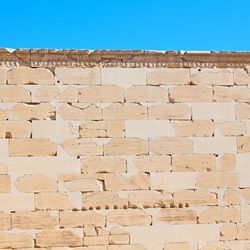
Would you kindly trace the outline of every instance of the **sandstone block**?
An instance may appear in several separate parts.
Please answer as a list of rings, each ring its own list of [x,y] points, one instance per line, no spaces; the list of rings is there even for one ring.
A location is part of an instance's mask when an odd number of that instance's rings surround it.
[[[241,188],[240,193],[244,199],[245,199],[246,203],[250,205],[250,188],[244,188],[246,189],[242,189]]]
[[[39,68],[21,67],[16,67],[14,68],[8,72],[8,84],[32,84],[47,85],[54,84],[54,76],[52,72],[45,68]]]
[[[115,210],[111,212],[111,213],[107,215],[107,222],[110,224],[117,224],[123,226],[143,226],[150,225],[151,223],[151,216],[147,214],[141,210],[137,209],[128,209],[124,210]]]
[[[159,138],[151,141],[149,143],[150,152],[152,152],[156,154],[191,154],[193,150],[193,147],[192,142],[190,139],[186,138]]]
[[[11,224],[10,215],[2,212],[0,212],[0,230],[12,229],[11,228]]]
[[[66,193],[60,193],[54,192],[56,193],[39,193],[35,195],[35,205],[37,209],[44,210],[48,209],[51,210],[63,210],[72,209],[72,205]]]
[[[179,203],[184,204],[190,206],[210,206],[217,205],[217,198],[215,193],[211,193],[207,191],[198,190],[194,191],[190,190],[185,190],[183,191],[175,192],[174,195],[174,204],[178,205]]]
[[[56,179],[47,176],[39,175],[25,175],[27,176],[19,177],[15,183],[16,187],[20,192],[27,193],[46,192],[56,192],[58,188],[57,187],[57,183]]]
[[[216,169],[215,164],[215,155],[203,154],[201,155],[183,155],[172,157],[172,164],[173,168],[172,170],[177,172],[196,171],[213,171]]]
[[[109,239],[108,235],[101,235],[103,236],[98,236],[84,237],[84,245],[90,246],[94,245],[99,246],[97,245],[103,246],[107,245],[109,243]]]
[[[160,192],[148,190],[149,191],[134,191],[129,193],[129,199],[128,197],[129,205],[132,207],[147,208],[149,208],[154,207],[152,208],[159,207],[169,207],[172,202],[173,204],[173,198],[171,194],[166,192]]]
[[[203,120],[199,121],[198,120],[196,121],[173,121],[172,120],[171,125],[173,128],[174,132],[176,136],[212,136],[213,134],[213,122],[210,120],[206,120],[208,121]]]
[[[229,85],[229,86],[234,84],[233,77],[233,70],[231,69],[191,69],[191,80],[194,84],[201,85]]]
[[[34,195],[32,194],[0,194],[0,210],[3,211],[9,212],[10,211],[29,211],[34,210]]]
[[[125,235],[110,235],[109,238],[109,244],[112,245],[118,245],[129,244],[129,235],[123,234]]]
[[[131,103],[126,103],[124,104],[112,104],[109,106],[103,109],[103,116],[104,120],[142,120],[147,118],[147,108],[139,104]]]
[[[148,108],[148,119],[162,119],[169,120],[167,119],[175,120],[173,119],[183,120],[187,120],[191,119],[191,108],[185,104],[180,103],[170,104],[166,103],[168,104],[161,104],[154,106]]]
[[[61,106],[58,110],[58,113],[63,120],[98,120],[102,119],[102,116],[101,109],[97,108],[94,104],[78,103],[72,103],[70,104],[65,104]]]
[[[14,106],[11,110],[12,113],[16,116],[22,120],[54,120],[55,118],[55,107],[54,107],[50,104],[46,103],[42,103],[37,105],[31,104],[18,104]]]
[[[224,122],[216,123],[215,126],[215,130],[218,130],[221,135],[226,136],[238,136],[246,134],[246,127],[244,123],[242,122],[236,121],[234,122]]]
[[[236,118],[239,120],[245,120],[250,119],[250,104],[242,103],[241,104],[237,104],[236,107]]]
[[[241,209],[241,222],[244,223],[248,223],[250,220],[250,206],[241,206],[240,211]]]
[[[172,88],[169,89],[169,93],[171,101],[174,102],[186,102],[190,103],[195,102],[212,102],[212,95],[213,97],[212,89],[201,86],[194,86],[190,85],[192,86],[176,86]]]
[[[162,250],[185,250],[183,249],[188,250],[194,250],[190,245],[190,243],[182,242],[172,242],[170,243],[166,243],[164,249]]]
[[[57,86],[51,85],[43,85],[37,90],[35,94],[35,98],[41,102],[49,102],[57,96],[58,96],[59,92],[59,88],[58,90]]]
[[[0,156],[3,157],[8,157],[9,155],[9,141],[6,139],[0,139]]]
[[[34,245],[33,239],[26,233],[12,234],[8,234],[4,232],[0,232],[0,248],[4,249],[7,248],[26,248],[33,247]]]
[[[121,86],[134,85],[145,85],[146,83],[146,73],[145,69],[141,68],[102,68],[102,85],[117,85]]]
[[[55,156],[57,151],[56,146],[56,144],[51,142],[50,140],[46,138],[41,139],[37,139],[31,138],[33,139],[10,139],[9,144],[10,157],[11,156]]]
[[[36,245],[39,247],[74,247],[81,246],[83,242],[82,243],[82,238],[72,232],[73,231],[67,230],[60,230],[48,229],[36,234]]]
[[[108,190],[112,191],[127,190],[140,190],[149,189],[150,186],[149,177],[148,175],[144,173],[140,173],[133,175],[130,177],[126,177],[120,174],[112,173],[108,174],[106,174],[104,178],[105,184],[105,189]]]
[[[6,84],[7,82],[7,72],[9,72],[5,69],[0,69],[0,84]]]
[[[96,157],[90,157],[82,159],[81,160],[81,169],[82,173],[93,173],[116,172],[126,172],[126,160],[123,159],[118,157],[110,156],[98,156]]]
[[[64,84],[69,84],[88,85],[100,85],[101,81],[100,68],[55,68],[55,75],[58,80]]]
[[[159,69],[153,70],[147,73],[147,84],[150,85],[163,85],[180,84],[184,84],[189,82],[190,80],[189,69],[165,68],[167,69]]]
[[[222,154],[226,153],[231,154],[236,153],[236,141],[234,137],[205,137],[200,137],[198,138],[193,138],[194,152],[196,154]]]
[[[11,214],[12,226],[13,228],[26,229],[37,229],[50,228],[54,228],[58,223],[58,219],[54,217],[51,216],[48,212],[44,211],[38,211],[34,212],[19,212],[13,213]]]
[[[250,83],[250,77],[248,73],[243,69],[234,69],[234,83],[237,85],[249,85]]]
[[[225,191],[223,198],[223,202],[227,205],[239,205],[240,203],[240,198],[238,192],[238,191],[230,189],[227,191]]]
[[[6,111],[4,111],[0,109],[0,121],[3,121],[8,119],[8,112]]]
[[[218,162],[218,170],[223,171],[227,171],[234,170],[235,168],[236,163],[235,156],[234,154],[223,154],[220,158]]]
[[[31,123],[27,121],[0,121],[0,137],[3,138],[30,138],[31,132]]]
[[[123,102],[124,101],[123,94],[123,90],[121,87],[115,86],[111,86],[105,85],[107,86],[92,86],[85,88],[79,89],[79,102],[100,103]]]
[[[8,175],[0,175],[0,193],[10,193],[10,176]]]
[[[166,222],[166,223],[175,225],[176,224],[196,224],[197,222],[197,220],[195,211],[184,209],[174,208],[176,209],[170,208],[166,208],[168,209],[161,209],[157,216],[157,220],[162,222]]]
[[[240,226],[238,226],[238,230],[236,238],[238,240],[249,240],[250,238],[250,223],[247,223],[247,224]]]
[[[60,214],[60,227],[65,228],[71,227],[72,228],[78,227],[82,227],[86,225],[91,225],[98,226],[100,227],[105,226],[105,217],[96,213],[97,212],[91,211],[75,211],[71,212],[65,211],[61,211]]]
[[[68,139],[62,142],[61,145],[68,153],[70,155],[85,155],[83,156],[91,155],[95,156],[96,155],[101,155],[103,154],[103,150],[102,146],[96,144],[94,140],[92,139],[83,138],[79,139]]]
[[[168,100],[168,91],[164,89],[157,86],[133,86],[125,91],[125,94],[124,92],[126,102],[167,102]]]
[[[82,201],[83,207],[84,209],[95,208],[103,208],[101,209],[108,208],[112,208],[116,207],[119,208],[123,208],[123,206],[127,206],[128,205],[128,201],[125,199],[119,197],[116,192],[110,191],[102,191],[98,192],[82,193]]]
[[[237,152],[240,153],[250,153],[250,136],[247,136],[243,137],[237,137]]]
[[[220,240],[230,240],[228,241],[232,240],[235,240],[236,235],[237,231],[237,226],[234,224],[224,224],[226,225],[222,225],[220,229]]]
[[[249,177],[250,179],[250,173],[249,169],[241,169],[237,171],[239,176],[239,182],[238,187],[241,188],[249,188],[250,186]]]
[[[207,120],[211,119],[216,120],[221,120],[228,121],[235,120],[235,108],[233,103],[193,103],[192,106],[192,118],[195,120]]]
[[[133,162],[134,164],[140,171],[145,172],[169,172],[171,169],[171,157],[167,155],[146,155],[142,156],[135,156]]]
[[[166,137],[170,135],[169,122],[170,121],[164,120],[128,120],[126,121],[125,122],[125,127],[126,137]]]
[[[79,192],[96,191],[101,191],[102,189],[102,183],[99,181],[95,179],[87,179],[83,178],[85,179],[77,179],[69,181],[64,182],[64,184],[65,188],[69,190],[71,192]]]
[[[112,138],[109,143],[104,145],[104,154],[107,155],[144,155],[148,153],[148,143],[146,140],[134,138]]]
[[[26,89],[20,86],[16,86],[7,85],[3,86],[0,86],[0,98],[1,102],[30,102],[31,99],[30,92]]]
[[[146,250],[146,248],[142,245],[137,244],[133,245],[110,245],[108,246],[108,250],[121,250],[119,249],[128,250]]]
[[[238,187],[238,175],[237,173],[221,172],[203,172],[205,173],[200,173],[198,177],[197,176],[197,181],[196,186],[202,188],[231,188]]]
[[[56,96],[55,99],[59,102],[77,102],[78,100],[78,92],[77,88],[73,87],[69,87],[65,89],[62,92]]]
[[[125,131],[124,125],[124,121],[117,121],[114,120],[110,121],[87,121],[81,125],[80,124],[80,129],[79,131],[80,137],[87,137],[85,138],[92,137],[102,138],[111,137],[124,137],[124,129]]]

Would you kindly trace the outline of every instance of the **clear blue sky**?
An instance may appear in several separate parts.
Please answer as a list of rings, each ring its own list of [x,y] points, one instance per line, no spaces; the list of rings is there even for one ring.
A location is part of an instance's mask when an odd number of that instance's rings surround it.
[[[0,25],[0,47],[17,48],[46,48],[69,49],[132,49],[155,50],[225,50],[250,51],[250,0],[49,0],[5,0],[0,3],[1,8]]]

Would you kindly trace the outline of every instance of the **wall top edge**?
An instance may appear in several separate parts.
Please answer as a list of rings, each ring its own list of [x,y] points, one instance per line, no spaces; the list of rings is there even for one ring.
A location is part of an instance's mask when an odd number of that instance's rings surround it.
[[[245,52],[225,51],[218,52],[214,51],[167,51],[133,50],[75,50],[39,49],[16,49],[0,48],[0,66],[18,66],[41,67],[145,67],[152,68],[152,67],[187,68],[249,68],[250,64],[250,51]]]

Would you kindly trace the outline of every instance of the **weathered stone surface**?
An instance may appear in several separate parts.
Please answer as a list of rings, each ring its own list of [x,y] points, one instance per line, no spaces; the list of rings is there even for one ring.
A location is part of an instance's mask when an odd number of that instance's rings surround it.
[[[245,120],[250,119],[250,104],[244,103],[240,104],[237,104],[236,107],[236,111],[235,109],[236,114],[236,118],[239,119]]]
[[[3,102],[30,102],[31,99],[30,92],[26,89],[20,86],[17,86],[8,85],[4,86],[0,86],[0,101]]]
[[[220,239],[223,240],[235,240],[236,235],[237,231],[237,226],[234,224],[224,224],[226,225],[222,225],[220,229],[220,237],[221,235]]]
[[[7,72],[9,72],[5,69],[0,69],[0,84],[6,84],[7,80]]]
[[[250,77],[248,73],[243,69],[234,69],[234,83],[237,85],[249,85],[250,83]]]
[[[54,98],[59,102],[77,102],[78,100],[78,92],[77,88],[73,87],[67,87],[67,88],[63,90],[60,94],[59,94]]]
[[[96,191],[101,191],[102,189],[102,183],[99,181],[95,179],[87,179],[83,178],[85,179],[77,179],[69,181],[64,182],[64,184],[65,188],[69,190],[71,192],[79,192]]]
[[[250,136],[247,136],[243,137],[237,137],[237,152],[240,153],[250,153]]]
[[[0,232],[0,246],[2,249],[9,248],[26,248],[33,247],[34,245],[33,239],[26,233],[13,234],[9,234],[4,232]]]
[[[4,230],[11,229],[11,224],[10,215],[6,213],[0,212],[0,230]]]
[[[227,205],[239,205],[240,203],[240,198],[238,192],[238,191],[231,189],[229,189],[229,190],[225,192],[223,198],[223,202]]]
[[[235,156],[234,154],[223,154],[220,158],[218,162],[218,170],[224,171],[228,171],[236,169],[235,168],[236,163]]]
[[[35,94],[35,98],[41,102],[49,102],[57,96],[58,96],[59,92],[59,90],[57,86],[47,85],[43,85],[37,90]]]
[[[10,193],[10,176],[8,175],[0,175],[0,193]]]
[[[184,250],[182,249],[189,250],[194,250],[190,245],[189,243],[183,242],[178,243],[172,242],[170,243],[166,243],[166,244],[163,250]]]
[[[0,137],[3,138],[30,138],[31,134],[31,123],[27,121],[0,121]]]

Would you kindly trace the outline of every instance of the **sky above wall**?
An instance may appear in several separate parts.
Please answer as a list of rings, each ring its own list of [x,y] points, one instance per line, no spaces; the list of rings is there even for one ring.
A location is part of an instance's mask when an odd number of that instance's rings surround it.
[[[28,0],[24,1],[13,0],[11,1],[1,1],[0,34],[0,47],[15,48],[45,48],[68,49],[131,49],[154,50],[183,50],[250,51],[250,0],[133,0]]]

